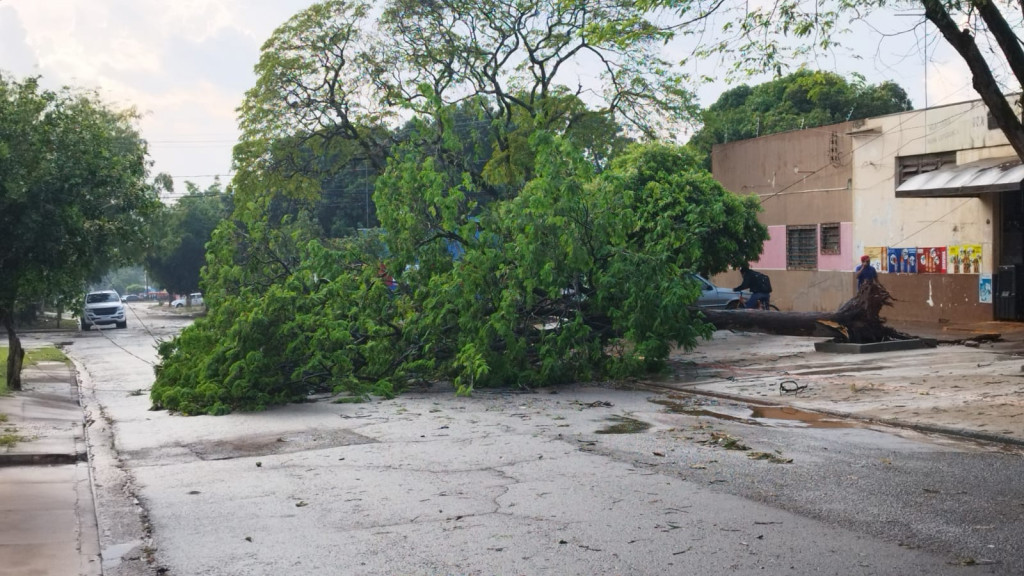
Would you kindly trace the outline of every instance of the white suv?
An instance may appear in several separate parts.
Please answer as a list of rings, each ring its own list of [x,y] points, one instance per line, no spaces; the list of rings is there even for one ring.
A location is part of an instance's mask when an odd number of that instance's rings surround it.
[[[114,290],[105,290],[87,293],[85,301],[85,305],[80,322],[82,330],[89,330],[93,325],[106,324],[116,324],[117,328],[127,328],[125,308],[119,295]]]

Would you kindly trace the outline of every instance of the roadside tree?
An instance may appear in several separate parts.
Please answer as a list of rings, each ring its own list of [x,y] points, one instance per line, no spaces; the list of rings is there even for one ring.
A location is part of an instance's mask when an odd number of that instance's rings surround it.
[[[632,16],[606,25],[601,36],[619,38],[625,43],[648,17],[669,12],[676,16],[675,23],[659,27],[665,40],[683,36],[702,39],[714,28],[715,42],[698,41],[693,56],[697,58],[721,58],[723,75],[756,72],[781,72],[811,52],[827,53],[841,46],[849,25],[883,11],[913,10],[919,20],[901,19],[909,22],[903,33],[912,33],[921,25],[932,24],[966,64],[972,76],[972,84],[1018,156],[1024,158],[1024,127],[1021,120],[1021,101],[1010,102],[1006,95],[1020,93],[1024,84],[1024,46],[1020,43],[1022,4],[1007,1],[955,0],[872,1],[778,0],[755,4],[736,1],[706,2],[690,0],[640,0],[634,4],[638,12]],[[863,47],[863,37],[857,43]]]
[[[336,386],[357,393],[392,394],[415,379],[449,379],[463,392],[487,384],[535,385],[658,369],[672,343],[689,347],[710,328],[689,307],[697,295],[683,275],[688,270],[712,273],[756,257],[766,233],[756,221],[756,203],[726,194],[683,153],[670,148],[640,147],[615,164],[621,147],[589,144],[574,129],[595,118],[649,137],[693,109],[687,95],[652,50],[661,31],[643,24],[604,44],[590,35],[595,25],[633,14],[627,4],[458,2],[423,3],[390,2],[372,27],[367,5],[327,1],[295,16],[265,44],[258,80],[242,107],[243,142],[236,148],[237,211],[215,234],[205,281],[227,297],[161,352],[164,359],[152,395],[156,406],[192,413],[258,408]],[[378,171],[373,202],[384,233],[334,242],[321,238],[310,209],[323,195],[323,172],[297,168],[338,151],[338,142],[354,142]],[[604,97],[583,106],[584,91],[570,92],[559,81],[559,70],[578,65],[582,54],[607,73]],[[466,130],[473,105],[479,121],[486,120],[489,154],[476,154],[478,131]],[[319,334],[315,351],[300,335]],[[401,117],[401,130],[386,128]]]
[[[97,274],[140,258],[148,222],[159,203],[147,181],[146,145],[134,127],[136,112],[113,110],[94,94],[68,89],[52,91],[41,88],[37,77],[19,81],[0,73],[0,228],[6,232],[0,247],[0,321],[7,330],[10,349],[7,364],[8,386],[19,390],[23,350],[12,321],[14,311],[23,303],[43,300],[57,303],[59,308],[70,309],[81,303],[86,282]]]
[[[626,136],[653,136],[687,117],[692,99],[658,55],[657,36],[636,35],[628,45],[591,37],[592,25],[629,14],[629,3],[453,1],[431,3],[398,0],[387,3],[378,18],[365,4],[333,1],[316,4],[283,24],[265,44],[256,84],[241,107],[243,137],[235,152],[235,213],[217,229],[210,244],[203,285],[225,296],[175,340],[161,346],[161,362],[151,396],[156,407],[191,413],[263,408],[327,390],[390,395],[419,380],[449,380],[463,393],[488,384],[533,386],[659,369],[673,343],[691,347],[709,328],[690,307],[699,292],[684,275],[687,270],[717,271],[754,257],[766,232],[756,221],[757,205],[725,192],[678,147],[625,148]],[[294,169],[307,157],[326,157],[339,141],[353,142],[377,172],[373,198],[381,228],[338,239],[323,237],[312,209],[276,211],[291,198],[312,205],[323,195],[323,172]],[[568,88],[582,65],[604,76],[599,89]],[[742,228],[750,242],[721,239]]]
[[[150,277],[171,293],[190,294],[200,290],[200,272],[206,261],[206,244],[210,241],[214,229],[232,213],[231,195],[223,192],[219,182],[215,182],[205,190],[201,190],[191,182],[186,182],[188,194],[182,197],[173,205],[164,207],[156,219],[145,261],[145,265]]]

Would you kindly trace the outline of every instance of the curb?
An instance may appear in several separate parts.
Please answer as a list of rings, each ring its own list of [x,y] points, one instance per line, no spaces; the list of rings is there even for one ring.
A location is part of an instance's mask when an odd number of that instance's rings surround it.
[[[774,402],[742,396],[723,393],[691,389],[686,386],[675,388],[648,382],[646,384],[654,388],[728,400],[733,402],[763,406],[787,406],[810,412],[818,413],[873,424],[912,430],[924,433],[934,433],[974,440],[1024,447],[1024,439],[973,430],[910,422],[895,419],[867,417],[840,411],[825,409],[800,407],[784,401]]]

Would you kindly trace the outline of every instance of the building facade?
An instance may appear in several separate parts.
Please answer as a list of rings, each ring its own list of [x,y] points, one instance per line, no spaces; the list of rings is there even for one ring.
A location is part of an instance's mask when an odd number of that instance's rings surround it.
[[[966,322],[996,319],[1019,319],[1024,310],[1015,291],[1024,270],[1024,169],[980,100],[762,137],[715,146],[712,155],[713,175],[735,194],[758,194],[763,208],[761,219],[771,234],[759,261],[751,265],[771,275],[774,289],[772,301],[783,310],[833,311],[856,293],[854,270],[863,254],[870,255],[884,285],[898,302],[883,314],[892,319]],[[739,277],[734,271],[715,280],[725,285]]]

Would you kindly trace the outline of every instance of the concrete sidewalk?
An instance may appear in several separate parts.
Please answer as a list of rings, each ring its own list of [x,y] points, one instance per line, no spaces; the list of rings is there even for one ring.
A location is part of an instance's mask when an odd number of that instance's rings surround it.
[[[674,353],[676,376],[655,383],[662,387],[711,396],[733,403],[733,410],[746,404],[757,406],[783,406],[866,422],[1024,447],[1024,337],[1024,323],[986,322],[971,324],[889,323],[906,334],[938,341],[938,347],[909,350],[849,354],[816,352],[814,344],[827,338],[775,336],[749,332],[720,331],[689,353]]]
[[[93,576],[102,574],[98,533],[84,431],[84,414],[80,404],[76,377],[70,366],[59,362],[46,362],[24,368],[22,374],[24,391],[0,396],[0,435],[14,444],[0,446],[0,576]]]

